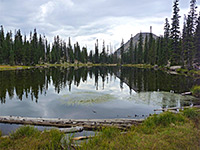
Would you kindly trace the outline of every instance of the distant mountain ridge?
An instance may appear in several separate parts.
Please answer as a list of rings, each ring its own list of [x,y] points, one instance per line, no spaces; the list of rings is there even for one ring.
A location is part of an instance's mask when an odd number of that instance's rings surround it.
[[[133,44],[133,49],[136,45],[137,43],[138,45],[140,33],[139,33],[137,34],[129,40],[124,44],[124,52],[130,51],[129,50],[130,45],[131,39]],[[147,35],[148,38],[149,40],[150,32],[143,32],[142,34],[141,32],[143,39],[143,43],[145,43],[145,39]],[[117,53],[118,58],[121,54],[120,53],[120,48],[122,47],[118,48],[115,52],[116,55]],[[156,35],[152,33],[154,39],[157,39],[159,37],[157,36]]]

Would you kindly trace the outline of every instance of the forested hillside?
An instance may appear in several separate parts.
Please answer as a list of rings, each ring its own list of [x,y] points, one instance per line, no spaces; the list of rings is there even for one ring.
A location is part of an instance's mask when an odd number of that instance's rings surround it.
[[[147,64],[163,66],[170,65],[180,65],[185,68],[189,69],[200,69],[200,16],[197,11],[197,7],[196,0],[190,0],[190,11],[184,18],[183,30],[180,32],[180,22],[179,7],[179,0],[175,0],[173,6],[173,13],[171,21],[167,18],[165,20],[163,36],[156,37],[151,31],[149,34],[140,33],[134,38],[132,37],[125,45],[123,39],[120,47],[115,53],[111,53],[109,47],[103,42],[101,51],[99,47],[98,39],[94,46],[94,50],[90,50],[89,54],[86,46],[81,48],[78,42],[73,45],[69,37],[67,43],[58,36],[55,36],[52,45],[48,41],[46,37],[38,34],[35,28],[33,32],[30,32],[30,36],[22,35],[20,29],[16,31],[13,36],[12,31],[5,33],[2,25],[0,29],[0,64],[21,65],[32,65],[44,63],[62,63],[66,62],[71,63],[89,63],[87,62],[96,63],[106,63],[113,64],[111,63],[126,64]]]

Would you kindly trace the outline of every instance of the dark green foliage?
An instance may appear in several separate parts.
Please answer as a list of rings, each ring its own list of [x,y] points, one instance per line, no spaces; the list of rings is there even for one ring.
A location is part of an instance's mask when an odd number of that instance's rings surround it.
[[[191,89],[192,94],[197,97],[200,97],[200,86],[197,85],[195,86]]]
[[[179,21],[179,17],[180,19],[179,13],[180,9],[179,8],[179,0],[175,0],[174,2],[173,9],[172,26],[171,24],[171,34],[170,38],[172,39],[171,44],[171,61],[172,65],[176,65],[180,63],[180,53],[181,55],[180,51],[179,40],[180,33],[179,28],[180,30]]]
[[[144,52],[144,63],[147,64],[148,62],[148,49],[149,51],[148,44],[148,37],[146,35],[145,39]]]
[[[137,59],[138,57],[137,62],[138,64],[142,64],[143,62],[143,40],[142,33],[140,33],[139,38],[139,40],[137,52]]]
[[[132,34],[131,36],[129,50],[129,63],[132,64],[134,63],[134,50],[132,38]]]
[[[98,38],[97,41],[95,45],[95,52],[94,61],[95,63],[99,63],[99,53],[98,42]]]
[[[104,64],[105,62],[106,64],[106,56],[107,58],[106,53],[105,46],[105,42],[103,41],[102,51],[100,55],[100,62]]]
[[[164,29],[164,34],[163,47],[162,62],[163,62],[162,65],[166,65],[168,63],[169,57],[170,53],[169,55],[170,47],[170,25],[168,20],[166,17]]]
[[[156,42],[154,38],[153,39],[153,35],[154,34],[150,33],[149,40],[149,44],[148,48],[149,46],[148,58],[148,62],[149,64],[154,65],[156,62],[156,50],[155,47],[156,49],[155,45],[156,47]]]
[[[122,39],[120,50],[121,58],[121,64],[124,64],[125,58],[124,45],[124,40]]]
[[[185,64],[186,68],[190,70],[191,69],[194,67],[192,66],[195,54],[195,34],[196,18],[197,17],[196,10],[196,0],[191,0],[190,5],[190,11],[188,15],[185,20],[183,34],[183,38],[184,46],[183,44],[184,49],[183,49],[185,57]]]
[[[67,52],[68,50],[69,61],[70,63],[74,63],[74,56],[72,47],[70,37],[69,39],[68,46],[67,50],[68,48]]]
[[[200,65],[200,13],[197,21],[197,25],[195,33],[195,49],[196,53],[195,58],[195,62],[199,63]]]

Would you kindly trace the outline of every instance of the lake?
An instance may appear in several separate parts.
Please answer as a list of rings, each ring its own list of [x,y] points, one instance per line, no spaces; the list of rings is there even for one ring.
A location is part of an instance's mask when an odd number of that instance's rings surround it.
[[[50,67],[52,68],[9,71],[4,71],[0,72],[0,116],[18,116],[31,117],[54,118],[81,119],[93,119],[126,118],[144,118],[154,113],[154,109],[161,108],[190,105],[195,102],[195,98],[191,96],[182,96],[179,94],[190,90],[192,86],[199,82],[198,80],[194,80],[193,78],[179,75],[173,75],[160,71],[156,71],[152,69],[142,69],[126,67],[86,67],[76,68],[72,67],[68,68],[57,67]],[[8,126],[4,124],[0,124],[0,129],[4,132],[9,131],[13,126]]]

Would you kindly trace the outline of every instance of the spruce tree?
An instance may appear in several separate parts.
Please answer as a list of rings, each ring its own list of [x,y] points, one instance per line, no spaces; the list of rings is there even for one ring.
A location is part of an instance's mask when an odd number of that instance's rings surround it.
[[[133,50],[134,52],[133,43],[132,35],[131,35],[129,49],[129,62],[131,65],[134,61],[132,60],[134,59],[133,54],[134,53]]]
[[[179,38],[180,34],[179,28],[180,30],[179,21],[179,17],[180,19],[179,13],[180,9],[179,8],[179,0],[175,0],[174,2],[173,9],[172,26],[171,24],[171,36],[170,36],[172,40],[171,43],[171,63],[172,65],[176,65],[180,64],[180,54],[181,56],[179,44],[180,36]]]
[[[96,64],[99,63],[99,53],[98,42],[98,38],[95,44],[95,52],[94,61]]]
[[[92,63],[93,63],[93,52],[94,51],[90,50],[89,57],[89,62]]]
[[[120,50],[121,58],[121,64],[124,64],[124,40],[122,39]]]
[[[193,65],[193,61],[195,54],[195,43],[194,36],[196,24],[196,16],[197,18],[196,10],[197,6],[196,8],[196,0],[191,0],[190,3],[190,11],[187,17],[186,24],[186,34],[184,38],[186,38],[182,40],[187,43],[184,43],[188,46],[184,47],[187,49],[184,50],[186,61],[186,65],[187,69],[191,69],[193,68],[192,63]]]
[[[195,33],[195,51],[196,49],[195,62],[197,63],[198,67],[199,70],[200,68],[200,13],[197,21],[197,25]]]
[[[3,60],[5,64],[9,64],[10,60],[9,62],[10,51],[12,50],[12,33],[11,32],[7,32],[5,40],[4,48],[5,50],[4,54],[3,58],[4,56]]]
[[[144,49],[144,63],[147,64],[148,62],[148,50],[149,52],[148,43],[148,38],[147,34],[145,38]]]
[[[138,53],[137,51],[137,58],[138,56],[137,62],[138,64],[142,64],[143,62],[143,37],[141,32],[140,31],[139,37],[138,50],[137,48]]]
[[[134,64],[137,64],[138,60],[136,59],[138,59],[137,55],[138,49],[137,51],[138,48],[136,43],[134,50]]]
[[[5,41],[4,37],[5,39],[4,34],[4,30],[2,25],[0,28],[0,64],[4,63],[3,62],[4,56],[3,58],[4,54],[4,39]]]
[[[103,41],[102,50],[101,54],[100,55],[100,63],[106,63],[106,58],[105,45],[105,41]]]
[[[88,57],[87,48],[85,47],[82,48],[82,53],[83,61],[81,62],[86,63],[88,62]]]
[[[165,19],[164,34],[164,40],[163,38],[164,42],[163,46],[164,44],[163,51],[163,57],[164,61],[163,59],[163,65],[166,65],[168,62],[169,58],[170,44],[170,25],[168,19],[168,18]]]
[[[70,63],[74,63],[74,58],[73,49],[71,43],[70,36],[69,38],[68,45],[67,50],[68,48],[68,54],[69,52],[68,56],[69,56]]]

